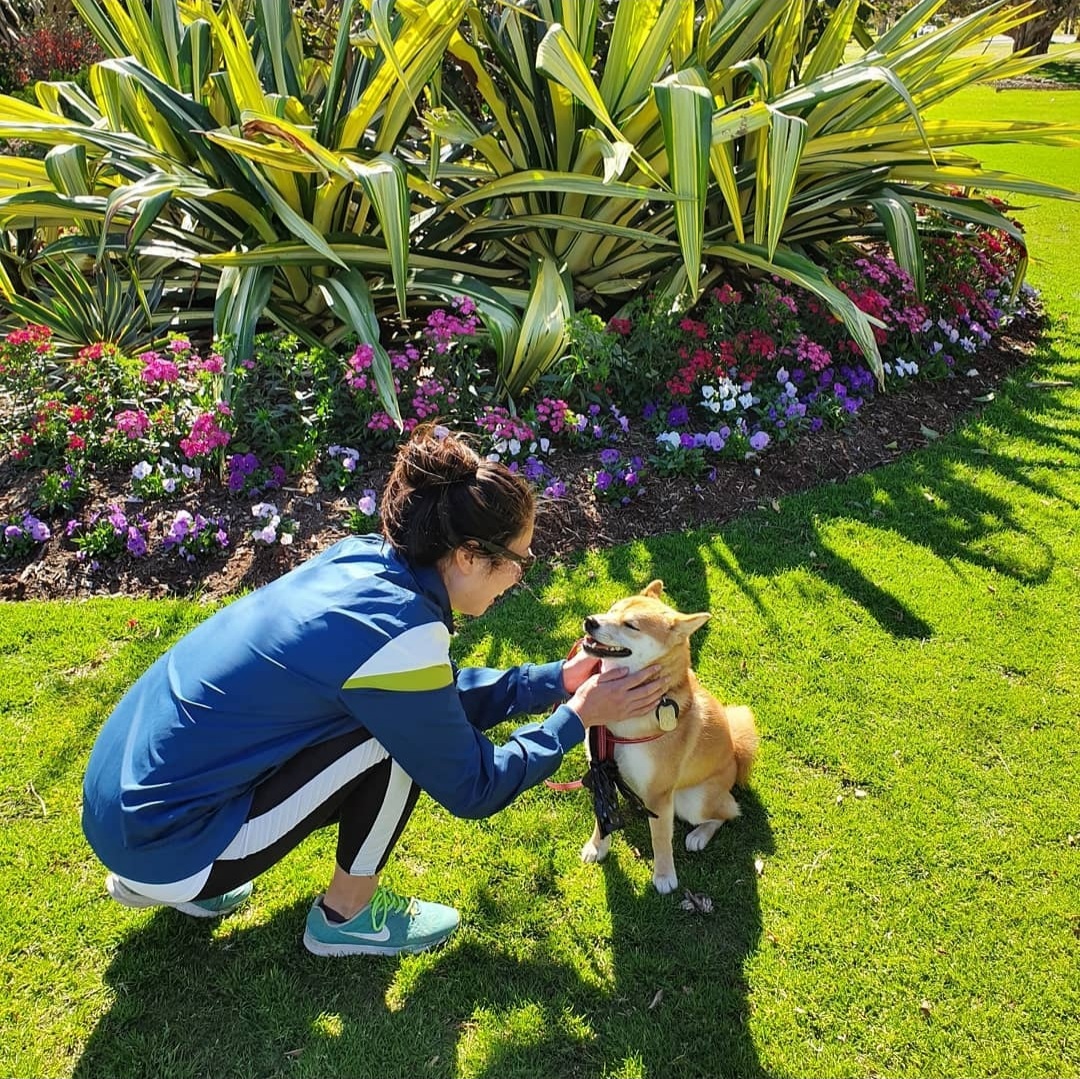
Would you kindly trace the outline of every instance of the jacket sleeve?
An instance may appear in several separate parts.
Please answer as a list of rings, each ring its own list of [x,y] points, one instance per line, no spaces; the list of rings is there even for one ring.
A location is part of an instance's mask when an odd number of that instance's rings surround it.
[[[549,709],[562,702],[566,696],[562,679],[562,661],[540,665],[526,664],[506,670],[476,667],[463,668],[456,671],[456,684],[461,703],[470,722],[480,730],[486,730],[516,715],[538,713]]]
[[[555,773],[566,752],[584,740],[584,727],[575,712],[564,704],[542,722],[529,724],[514,731],[505,744],[496,747],[470,720],[459,693],[449,655],[449,633],[441,623],[423,623],[390,637],[347,678],[338,691],[342,707],[373,734],[399,766],[424,790],[457,817],[487,817],[508,805],[516,796]],[[490,691],[487,705],[479,705],[488,691],[479,686],[477,714],[496,715],[494,722],[545,699],[555,679],[554,664],[534,669],[541,673],[534,678],[526,668],[494,673],[494,682],[509,677],[511,683]]]
[[[392,759],[422,788],[456,817],[485,818],[506,807],[519,794],[554,774],[567,751],[584,740],[584,727],[575,712],[564,704],[542,722],[528,724],[513,731],[505,744],[497,746],[470,722],[462,706],[456,687],[450,682],[444,688],[410,691],[369,689],[342,692],[345,705],[389,753]]]

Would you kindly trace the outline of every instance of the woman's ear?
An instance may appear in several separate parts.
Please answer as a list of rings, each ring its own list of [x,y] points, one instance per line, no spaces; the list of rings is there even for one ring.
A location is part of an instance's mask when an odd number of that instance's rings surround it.
[[[459,545],[453,549],[451,557],[454,565],[460,574],[471,574],[475,570],[478,558],[477,553],[471,548],[465,545]]]

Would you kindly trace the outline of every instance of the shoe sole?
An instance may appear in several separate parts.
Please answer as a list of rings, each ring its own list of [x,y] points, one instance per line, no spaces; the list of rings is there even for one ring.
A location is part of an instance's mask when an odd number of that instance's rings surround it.
[[[306,949],[313,954],[322,957],[344,957],[355,955],[391,956],[422,953],[444,944],[451,934],[425,943],[412,946],[396,947],[381,946],[377,944],[351,944],[342,942],[334,943],[323,942],[314,937],[309,931],[305,931],[303,942]]]
[[[109,873],[106,879],[105,887],[109,896],[123,906],[133,909],[144,909],[164,905],[157,901],[141,895],[132,891],[117,878],[115,874]]]
[[[215,911],[201,907],[192,902],[166,903],[143,896],[131,890],[111,872],[106,879],[106,892],[116,901],[129,909],[147,909],[157,907],[168,907],[190,916],[200,918],[218,918],[230,913],[238,908],[247,898],[232,906]]]

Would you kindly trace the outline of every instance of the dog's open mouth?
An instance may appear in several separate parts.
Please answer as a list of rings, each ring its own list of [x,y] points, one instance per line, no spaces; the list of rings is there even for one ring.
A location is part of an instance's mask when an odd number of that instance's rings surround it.
[[[585,652],[599,658],[623,658],[631,655],[631,649],[611,646],[606,645],[587,635],[582,642],[582,647]]]

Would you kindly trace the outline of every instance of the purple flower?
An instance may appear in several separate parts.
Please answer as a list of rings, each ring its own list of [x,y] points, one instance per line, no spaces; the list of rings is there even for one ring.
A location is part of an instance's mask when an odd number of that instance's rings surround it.
[[[543,478],[545,470],[543,464],[534,456],[529,456],[524,465],[522,471],[525,478],[531,482],[537,482]]]
[[[668,411],[667,418],[667,422],[669,426],[676,427],[684,425],[689,422],[689,413],[686,406],[675,406]]]
[[[765,448],[770,443],[770,438],[768,434],[762,431],[758,431],[750,437],[749,444],[754,451],[759,452]]]
[[[636,486],[638,482],[638,476],[636,472],[632,470],[628,470],[623,477],[623,482],[628,487]]]
[[[43,542],[49,539],[51,534],[50,530],[47,525],[31,515],[27,514],[24,518],[23,523],[23,527],[27,529],[32,539],[37,542]]]
[[[566,486],[563,481],[556,479],[550,485],[545,488],[544,493],[545,497],[552,499],[560,499],[566,496]]]
[[[145,555],[147,551],[147,544],[145,538],[142,533],[137,527],[132,526],[127,529],[127,537],[126,548],[129,553],[135,557],[141,557]]]
[[[606,491],[611,485],[613,478],[609,472],[605,471],[601,471],[596,474],[595,481],[595,486],[598,491]]]
[[[16,540],[22,537],[23,533],[23,529],[19,526],[14,524],[10,524],[5,527],[4,532],[5,539],[12,541]]]
[[[618,450],[611,448],[603,449],[599,454],[599,461],[606,467],[611,467],[617,463],[620,455]]]
[[[680,437],[679,441],[680,443],[680,447],[684,449],[692,449],[695,445],[695,440],[693,435],[688,433],[683,433]]]
[[[375,516],[377,509],[376,495],[375,491],[371,489],[367,489],[358,501],[357,505],[358,511],[366,516]]]
[[[656,404],[650,401],[645,404],[642,411],[642,417],[646,420],[651,419],[656,414],[657,410]]]
[[[719,452],[724,448],[725,442],[719,433],[715,431],[709,431],[705,437],[705,444],[711,451]]]

